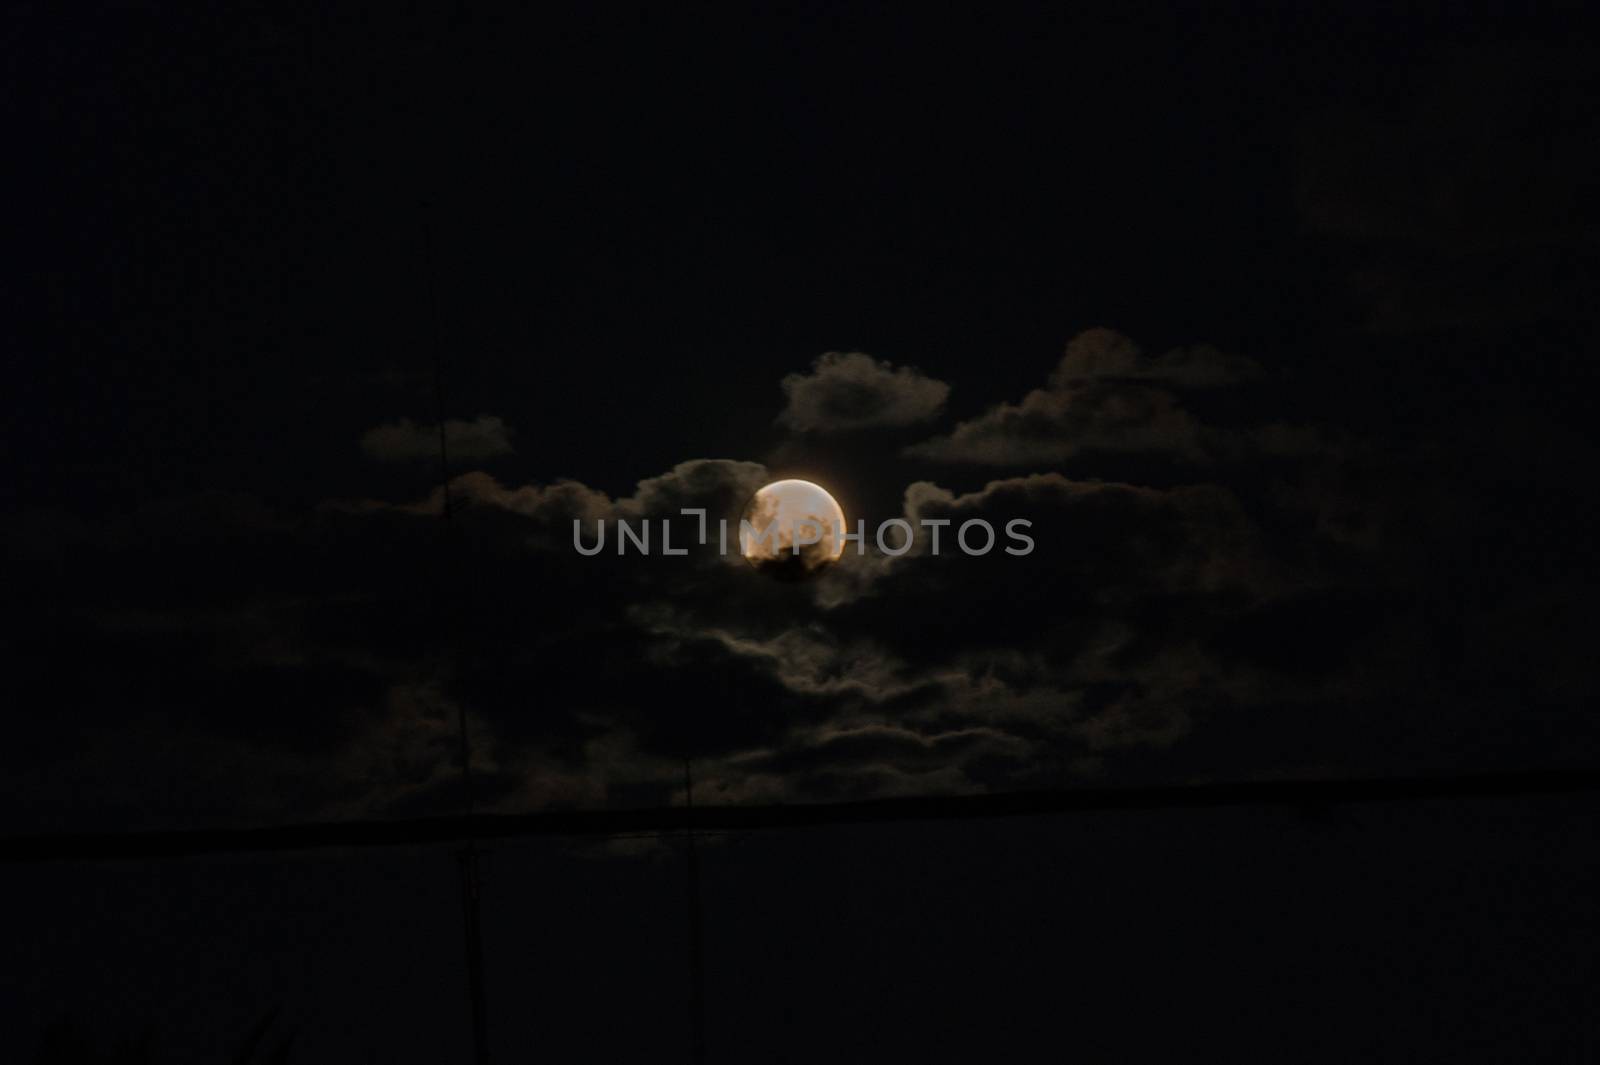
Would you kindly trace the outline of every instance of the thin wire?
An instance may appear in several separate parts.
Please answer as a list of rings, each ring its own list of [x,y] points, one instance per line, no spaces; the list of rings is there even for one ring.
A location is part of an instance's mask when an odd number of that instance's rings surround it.
[[[467,955],[469,999],[472,1013],[475,1063],[488,1064],[487,1012],[481,927],[481,890],[470,733],[465,701],[458,700],[457,712],[464,809],[463,828],[465,840],[459,855],[465,944]],[[433,354],[434,388],[438,436],[444,549],[448,552],[454,540],[450,531],[453,520],[443,366],[443,348],[431,210],[424,204],[423,229]],[[440,599],[448,597],[453,584],[451,567],[446,565]]]
[[[700,1065],[706,1060],[705,1036],[703,922],[699,863],[693,819],[693,796],[691,762],[686,758],[684,762],[685,814],[684,832],[686,843],[690,985],[689,1008],[690,1034],[690,1060],[693,1065]]]

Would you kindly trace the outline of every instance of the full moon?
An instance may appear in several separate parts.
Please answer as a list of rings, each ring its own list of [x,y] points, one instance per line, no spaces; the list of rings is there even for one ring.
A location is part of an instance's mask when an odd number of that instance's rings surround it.
[[[745,559],[759,571],[784,580],[803,580],[821,571],[839,558],[844,546],[841,535],[845,525],[844,513],[836,500],[818,484],[799,479],[787,479],[770,483],[756,492],[745,508],[740,529],[740,548]]]

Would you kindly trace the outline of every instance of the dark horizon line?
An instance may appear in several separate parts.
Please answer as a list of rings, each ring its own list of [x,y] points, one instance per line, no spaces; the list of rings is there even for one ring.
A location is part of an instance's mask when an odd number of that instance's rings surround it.
[[[824,803],[639,808],[618,810],[553,810],[516,814],[447,815],[395,820],[308,823],[252,828],[42,834],[0,838],[0,864],[52,861],[91,861],[171,858],[222,852],[266,852],[328,848],[420,845],[523,836],[574,836],[743,831],[913,820],[943,820],[1073,813],[1284,805],[1303,806],[1444,798],[1483,798],[1600,792],[1600,769],[1545,769],[1470,774],[1342,779],[1290,779],[1218,782],[1136,788],[1086,788],[938,796],[897,797]]]

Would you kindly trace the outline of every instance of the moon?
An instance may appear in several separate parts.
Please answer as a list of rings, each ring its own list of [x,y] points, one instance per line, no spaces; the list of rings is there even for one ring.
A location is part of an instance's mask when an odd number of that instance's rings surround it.
[[[782,580],[805,580],[833,564],[843,553],[844,512],[838,503],[822,486],[802,479],[788,479],[769,483],[755,493],[745,507],[740,528],[740,550],[747,561],[758,571]]]

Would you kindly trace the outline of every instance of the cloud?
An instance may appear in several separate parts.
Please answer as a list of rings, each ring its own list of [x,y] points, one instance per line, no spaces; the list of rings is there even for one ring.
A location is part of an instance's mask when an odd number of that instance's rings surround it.
[[[439,453],[438,425],[422,425],[405,418],[369,429],[362,436],[359,444],[366,455],[380,461],[435,460]],[[452,459],[479,460],[513,453],[511,428],[500,417],[484,414],[470,422],[452,419],[445,422],[447,444]]]
[[[809,374],[791,373],[779,382],[788,402],[777,421],[792,430],[826,433],[881,427],[903,427],[935,418],[943,407],[950,390],[947,384],[929,377],[913,367],[893,365],[859,352],[846,353],[828,352],[816,359]]]
[[[27,701],[84,707],[76,717],[46,720],[16,747],[24,761],[53,746],[53,786],[67,804],[106,765],[76,753],[71,732],[95,714],[110,752],[124,733],[161,748],[253,751],[232,776],[173,778],[169,816],[181,819],[186,804],[264,820],[441,813],[460,801],[450,742],[457,707],[471,719],[485,810],[669,802],[688,756],[708,801],[751,802],[1045,787],[1180,756],[1233,718],[1301,705],[1362,657],[1382,600],[1320,598],[1307,589],[1306,559],[1326,582],[1341,554],[1268,539],[1288,519],[1295,537],[1320,537],[1300,502],[1203,483],[1164,487],[1073,478],[1058,471],[995,479],[978,488],[922,480],[903,487],[898,513],[908,520],[949,519],[939,557],[920,546],[901,558],[852,551],[820,581],[798,587],[755,578],[738,557],[716,554],[716,519],[733,518],[770,472],[762,464],[706,457],[678,463],[617,496],[576,481],[512,484],[477,469],[453,478],[454,518],[443,538],[438,490],[414,500],[335,500],[303,514],[269,512],[238,494],[146,507],[150,516],[79,525],[110,537],[66,536],[73,523],[47,520],[25,537],[56,539],[57,554],[40,554],[28,587],[64,612],[34,636],[39,664],[71,647],[104,670],[31,669],[20,680]],[[685,558],[614,553],[582,558],[572,550],[572,521],[630,521],[670,519]],[[957,526],[974,517],[991,522],[1003,548],[1009,519],[1032,521],[1033,555],[968,557],[952,549]],[[1330,602],[1339,608],[1340,655],[1307,654],[1289,630]],[[1153,359],[1085,358],[1080,345],[1068,378],[1098,384],[1156,371]],[[1276,453],[1319,449],[1306,432],[1279,426]],[[682,507],[705,507],[713,542],[701,548]],[[1251,641],[1256,630],[1285,630],[1282,645]],[[276,796],[272,781],[294,780],[293,795]],[[1303,459],[1272,456],[1285,470]],[[106,604],[140,604],[137,615]]]
[[[1166,392],[1141,386],[1031,391],[1020,404],[1001,403],[976,419],[960,423],[950,434],[907,447],[904,455],[944,462],[999,466],[1050,466],[1092,451],[1162,454],[1197,461],[1204,458],[1198,423]]]
[[[926,481],[905,488],[903,514],[910,522],[946,519],[939,556],[927,550],[926,529],[918,549],[897,558],[851,552],[803,601],[792,594],[764,595],[765,583],[733,580],[713,591],[629,611],[652,643],[672,648],[659,661],[693,671],[699,662],[744,671],[743,691],[758,678],[789,699],[744,702],[744,713],[771,720],[766,709],[786,704],[776,734],[768,742],[736,745],[700,771],[719,794],[774,800],[1046,786],[1100,771],[1107,758],[1171,749],[1205,721],[1230,707],[1259,705],[1270,688],[1255,667],[1237,668],[1202,643],[1202,635],[1224,626],[1252,603],[1271,600],[1291,580],[1268,557],[1255,524],[1229,490],[1210,484],[1164,489],[1072,479],[1051,473],[1003,479],[964,494]],[[953,546],[957,526],[977,517],[1001,531],[1012,517],[1028,519],[1037,548],[1029,557],[960,555]]]
[[[751,802],[1050,787],[1105,773],[1125,782],[1281,768],[1289,733],[1370,750],[1363,728],[1387,744],[1464,711],[1508,722],[1522,706],[1494,709],[1495,676],[1539,669],[1538,698],[1575,716],[1591,690],[1579,640],[1553,632],[1552,611],[1569,632],[1579,604],[1506,595],[1493,616],[1462,609],[1455,578],[1467,565],[1438,566],[1440,513],[1386,449],[1363,449],[1309,427],[1261,427],[1251,453],[1207,468],[1240,481],[1149,485],[1042,472],[971,482],[916,480],[886,502],[908,521],[948,520],[939,556],[920,546],[900,558],[853,550],[819,582],[798,586],[758,579],[740,559],[716,554],[716,520],[736,515],[769,472],[762,464],[710,457],[678,462],[618,496],[576,481],[510,484],[478,469],[456,476],[450,536],[441,536],[439,492],[413,500],[339,500],[302,513],[272,509],[236,491],[147,504],[120,519],[41,514],[6,535],[36,547],[18,579],[17,601],[42,605],[15,651],[18,704],[71,712],[23,715],[0,764],[37,777],[29,817],[92,822],[109,803],[175,824],[203,809],[222,819],[288,820],[449,812],[460,802],[453,744],[456,711],[469,715],[484,809],[665,804],[680,786],[686,756],[708,801]],[[1246,372],[1211,354],[1150,358],[1113,333],[1072,346],[1045,393],[1152,388],[1176,397]],[[607,520],[675,521],[680,557],[574,553],[571,522]],[[978,517],[996,528],[997,549],[976,558],[953,548],[959,524]],[[1513,491],[1530,474],[1507,462],[1493,495],[1533,506],[1550,491]],[[1004,554],[1007,521],[1022,518],[1037,547],[1024,558]],[[701,548],[682,507],[705,507],[713,542]],[[160,799],[143,799],[151,764],[161,769]]]
[[[1592,58],[1583,47],[1497,41],[1482,45],[1455,45],[1422,50],[1399,90],[1367,105],[1345,105],[1306,117],[1298,141],[1295,205],[1303,229],[1344,244],[1336,260],[1350,262],[1346,288],[1369,329],[1381,333],[1484,328],[1587,315],[1596,295],[1593,271],[1580,266],[1592,256],[1600,233],[1589,179],[1600,120],[1590,98]]]
[[[928,732],[893,724],[877,723],[841,728],[827,727],[795,733],[782,748],[754,752],[728,761],[721,772],[738,771],[785,781],[788,790],[813,798],[839,799],[907,794],[933,794],[979,790],[982,762],[1024,765],[1028,759],[1028,743],[1003,731],[983,726]]]
[[[1404,95],[1311,115],[1300,133],[1295,204],[1306,229],[1373,242],[1413,244],[1466,252],[1593,242],[1596,234],[1579,222],[1593,217],[1584,179],[1600,124],[1587,97],[1593,57],[1583,48],[1497,41],[1492,44],[1438,47],[1422,51],[1407,74]]]
[[[1081,333],[1069,343],[1046,388],[1029,392],[1019,404],[1001,403],[976,418],[957,425],[951,433],[905,448],[904,455],[943,462],[1001,466],[1050,466],[1090,452],[1159,455],[1195,463],[1209,461],[1211,448],[1207,432],[1176,394],[1181,390],[1215,388],[1243,382],[1259,372],[1255,362],[1205,346],[1175,350],[1155,358],[1146,357],[1132,341],[1111,329],[1094,328]]]
[[[1049,386],[1053,391],[1081,388],[1100,381],[1126,381],[1159,384],[1182,389],[1214,388],[1240,383],[1258,375],[1259,367],[1253,360],[1225,353],[1209,345],[1175,349],[1155,358],[1148,357],[1127,337],[1111,329],[1097,326],[1083,332],[1068,343],[1061,360],[1050,375]]]
[[[639,480],[632,495],[613,498],[576,480],[562,479],[546,484],[507,486],[485,471],[461,472],[450,481],[450,497],[460,520],[485,527],[498,515],[525,519],[514,524],[499,521],[498,528],[509,535],[505,542],[516,546],[571,550],[572,521],[582,521],[587,540],[593,540],[595,523],[654,521],[668,517],[685,523],[681,536],[696,524],[694,518],[680,515],[683,508],[704,509],[713,546],[717,520],[727,518],[734,527],[747,501],[771,476],[761,463],[724,459],[694,459],[679,463],[664,474]],[[318,509],[326,515],[435,518],[442,513],[443,488],[436,488],[420,500],[398,503],[367,498],[327,500]]]

